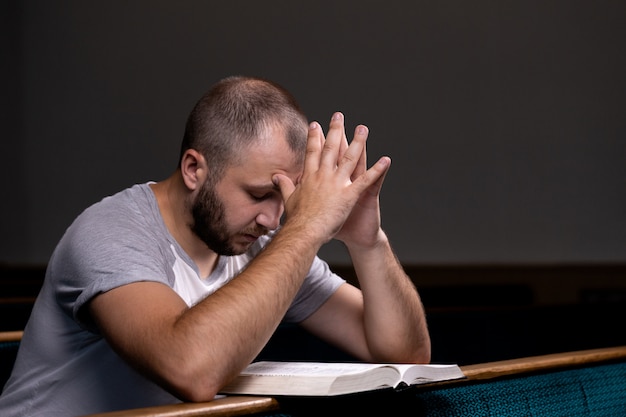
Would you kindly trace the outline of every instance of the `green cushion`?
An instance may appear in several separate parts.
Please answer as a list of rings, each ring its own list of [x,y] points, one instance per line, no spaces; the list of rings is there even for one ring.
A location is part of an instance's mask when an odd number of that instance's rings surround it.
[[[278,398],[282,408],[277,412],[259,415],[271,417],[296,417],[313,416],[317,417],[362,415],[371,416],[457,417],[461,416],[484,417],[508,417],[529,416],[544,417],[605,416],[609,417],[626,416],[626,362],[598,365],[543,373],[529,374],[485,381],[471,381],[440,387],[414,387],[398,392],[387,390],[373,393],[323,398]]]
[[[583,416],[626,416],[626,363],[618,363],[595,366],[505,379],[429,391],[416,394],[417,414],[408,414],[432,417],[447,416]]]

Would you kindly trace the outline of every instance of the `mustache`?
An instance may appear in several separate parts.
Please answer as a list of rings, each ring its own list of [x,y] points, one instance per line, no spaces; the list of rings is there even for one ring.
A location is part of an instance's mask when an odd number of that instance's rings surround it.
[[[266,235],[271,231],[267,228],[263,227],[256,226],[258,227],[248,228],[250,229],[244,229],[241,234],[250,234],[248,235],[259,236]]]

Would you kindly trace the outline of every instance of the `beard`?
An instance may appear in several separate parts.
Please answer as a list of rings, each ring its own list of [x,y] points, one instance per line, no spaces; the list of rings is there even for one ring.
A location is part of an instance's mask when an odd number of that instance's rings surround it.
[[[222,201],[215,192],[212,183],[207,180],[202,186],[195,201],[192,204],[192,215],[193,223],[191,226],[192,231],[213,251],[219,255],[226,256],[232,256],[242,254],[251,246],[249,244],[242,248],[238,248],[231,242],[232,236],[225,219],[226,210]],[[249,232],[242,231],[242,234],[252,234],[256,236],[267,234],[269,230],[257,227]]]

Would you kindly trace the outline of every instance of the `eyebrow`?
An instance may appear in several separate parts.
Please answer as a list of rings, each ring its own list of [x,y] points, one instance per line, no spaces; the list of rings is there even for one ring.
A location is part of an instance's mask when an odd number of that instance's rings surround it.
[[[280,187],[272,183],[267,183],[265,184],[252,184],[247,186],[248,190],[261,191],[266,191],[270,190],[275,191],[280,191]]]

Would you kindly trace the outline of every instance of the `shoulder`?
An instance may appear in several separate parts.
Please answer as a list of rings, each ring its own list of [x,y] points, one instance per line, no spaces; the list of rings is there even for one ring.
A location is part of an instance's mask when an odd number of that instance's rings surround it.
[[[85,209],[77,218],[75,222],[87,220],[92,221],[97,220],[97,223],[114,220],[119,221],[132,220],[138,217],[149,218],[144,215],[157,207],[155,198],[148,184],[138,184],[106,197]]]
[[[75,219],[66,232],[68,238],[87,238],[91,241],[120,238],[129,238],[138,233],[152,229],[158,225],[159,215],[155,200],[147,184],[140,184],[126,189],[115,194],[104,198],[86,209]]]
[[[153,196],[146,183],[132,187],[104,199],[88,208],[79,215],[66,231],[56,248],[50,265],[80,276],[91,275],[97,270],[132,272],[131,266],[144,265],[150,267],[155,263],[155,259],[171,253],[169,235],[161,219]]]

